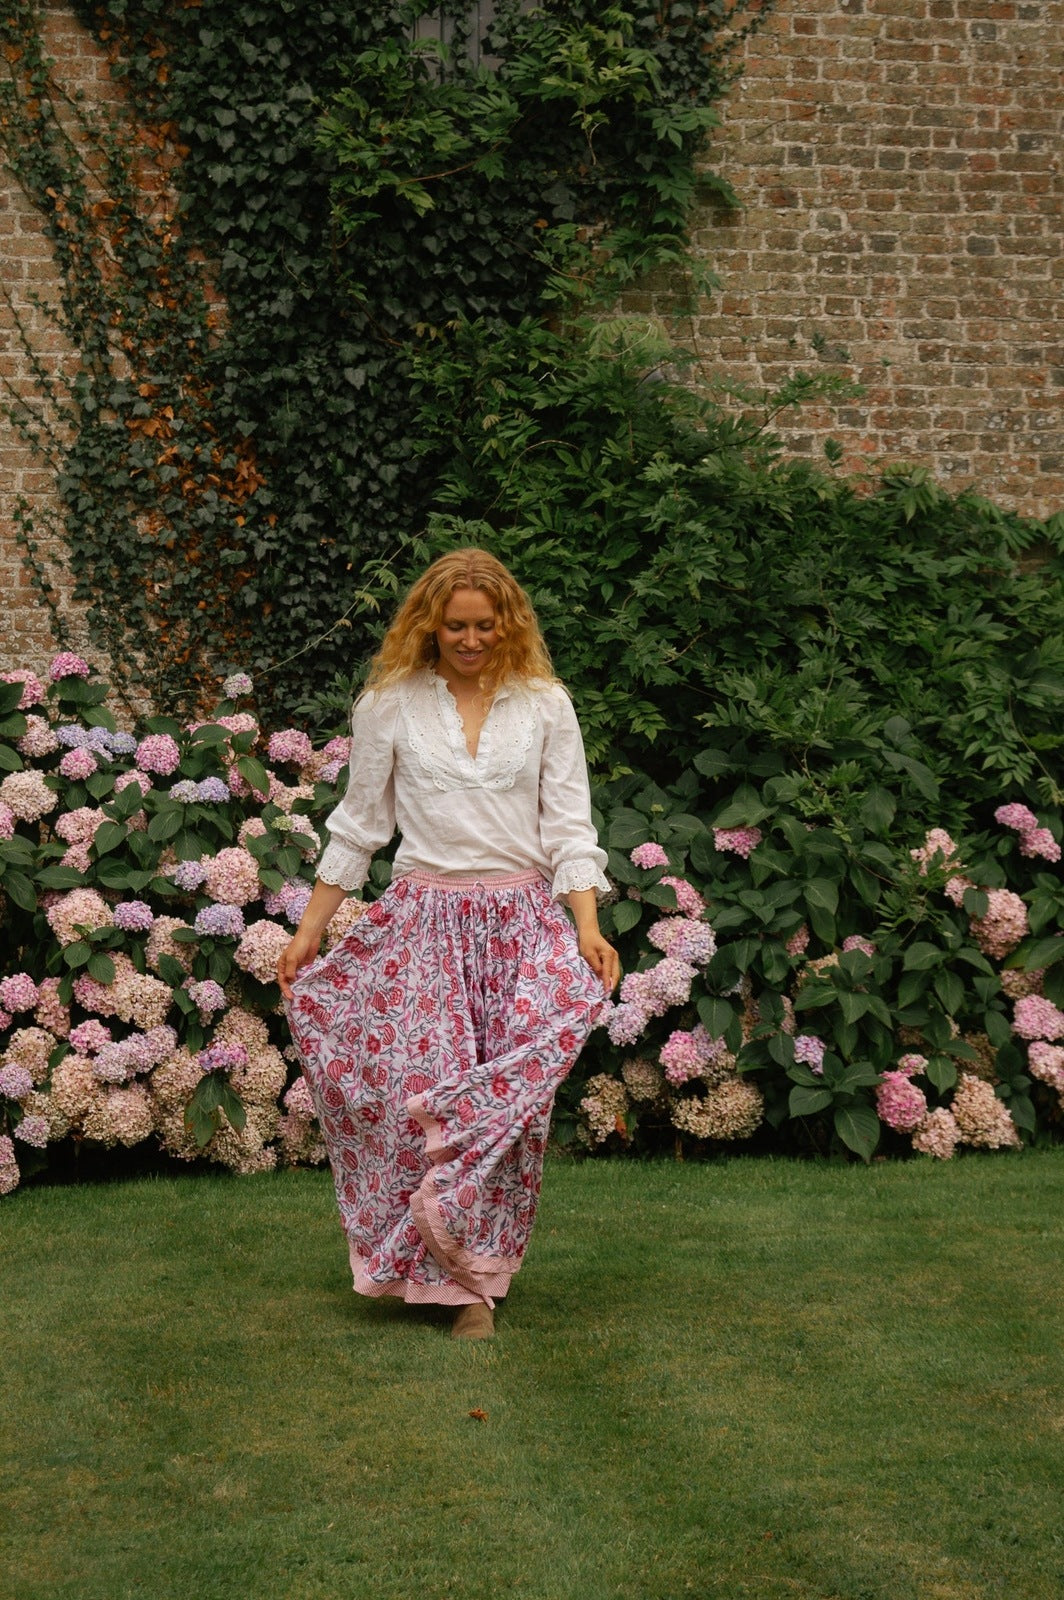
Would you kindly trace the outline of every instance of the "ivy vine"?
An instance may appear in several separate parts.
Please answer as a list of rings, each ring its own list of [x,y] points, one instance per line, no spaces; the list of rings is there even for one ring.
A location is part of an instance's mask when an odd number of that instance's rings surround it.
[[[265,717],[278,720],[366,651],[396,553],[426,523],[455,442],[446,422],[426,437],[423,351],[469,321],[510,326],[563,314],[575,296],[609,293],[644,271],[683,259],[686,215],[700,183],[728,201],[727,187],[697,166],[739,39],[765,15],[751,0],[630,0],[624,8],[548,0],[536,9],[501,0],[487,39],[492,68],[472,65],[468,5],[356,3],[306,8],[290,0],[76,0],[75,12],[106,48],[127,100],[106,116],[65,92],[41,45],[39,0],[14,0],[0,29],[9,70],[1,108],[4,158],[43,217],[64,285],[55,320],[83,359],[68,385],[39,370],[40,404],[8,408],[58,476],[60,533],[95,636],[108,648],[121,687],[175,711],[195,710],[220,669],[240,664],[257,674]],[[418,20],[433,12],[452,21],[449,47],[416,38]],[[34,518],[23,512],[27,549],[43,591],[49,585]]]

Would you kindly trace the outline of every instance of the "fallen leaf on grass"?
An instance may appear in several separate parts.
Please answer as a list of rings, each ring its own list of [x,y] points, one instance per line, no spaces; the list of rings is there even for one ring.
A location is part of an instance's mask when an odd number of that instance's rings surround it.
[[[488,1420],[488,1413],[480,1408],[472,1410],[468,1413],[469,1417],[480,1422],[484,1422]]]

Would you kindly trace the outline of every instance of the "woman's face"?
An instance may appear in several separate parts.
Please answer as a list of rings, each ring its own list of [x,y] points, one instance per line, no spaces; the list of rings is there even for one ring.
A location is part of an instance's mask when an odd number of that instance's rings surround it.
[[[498,641],[496,619],[492,601],[484,591],[462,587],[453,593],[444,610],[440,625],[435,634],[439,650],[438,670],[444,678],[453,681],[477,680]]]

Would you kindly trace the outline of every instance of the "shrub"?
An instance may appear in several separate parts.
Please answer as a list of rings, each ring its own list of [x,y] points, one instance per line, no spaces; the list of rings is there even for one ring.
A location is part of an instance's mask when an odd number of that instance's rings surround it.
[[[239,703],[252,687],[243,673],[228,679],[211,720],[188,724],[155,716],[135,734],[118,730],[107,706],[109,689],[82,659],[66,651],[53,660],[47,685],[30,673],[8,673],[0,684],[0,904],[7,965],[0,985],[0,1113],[6,1142],[0,1152],[0,1187],[9,1189],[60,1140],[129,1147],[151,1141],[173,1157],[215,1161],[237,1171],[256,1171],[284,1161],[325,1159],[311,1107],[294,1072],[274,974],[275,963],[309,895],[321,839],[316,825],[342,792],[349,741],[341,737],[314,751],[301,729],[276,732],[264,752],[258,723]],[[349,924],[353,910],[333,923],[333,939]]]
[[[879,1146],[947,1157],[956,1145],[1005,1149],[1058,1134],[1064,1121],[1064,886],[1060,871],[1061,820],[1012,805],[999,808],[993,829],[957,842],[933,828],[908,848],[887,842],[892,810],[886,791],[869,791],[862,824],[842,833],[805,822],[788,803],[791,787],[779,779],[738,793],[705,824],[698,818],[697,780],[691,775],[671,792],[632,776],[598,792],[619,897],[603,918],[619,938],[628,972],[605,1032],[622,1055],[619,1064],[600,1034],[584,1059],[582,1078],[566,1088],[564,1130],[589,1146],[655,1148],[664,1138],[703,1149],[757,1135],[760,1144],[806,1151],[848,1150],[868,1159]]]

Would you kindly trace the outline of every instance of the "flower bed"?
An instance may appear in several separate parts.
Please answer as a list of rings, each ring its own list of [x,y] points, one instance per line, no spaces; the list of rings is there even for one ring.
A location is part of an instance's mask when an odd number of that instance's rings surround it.
[[[865,807],[866,824],[830,831],[792,813],[792,786],[779,778],[719,805],[717,825],[676,809],[676,798],[648,784],[630,804],[612,808],[610,868],[623,890],[610,914],[629,967],[606,1030],[620,1061],[599,1053],[601,1069],[567,1099],[573,1136],[589,1148],[725,1146],[759,1137],[760,1147],[853,1152],[868,1160],[877,1149],[949,1158],[959,1148],[1010,1150],[1058,1136],[1064,1123],[1064,915],[1059,816],[1050,825],[1021,803],[998,806],[992,831],[961,846],[938,827],[908,850],[883,842],[893,813],[880,792]]]
[[[1059,1133],[1064,1103],[1064,952],[1059,821],[1014,802],[998,808],[993,835],[958,844],[937,828],[909,849],[882,842],[891,809],[870,794],[867,832],[833,833],[792,813],[780,779],[737,793],[705,822],[643,779],[599,795],[618,897],[603,918],[621,945],[627,971],[617,1003],[561,1095],[558,1131],[592,1149],[715,1148],[752,1140],[760,1147],[910,1151],[945,1159],[960,1147],[1005,1150]],[[44,683],[27,671],[0,679],[0,915],[5,954],[0,971],[0,1193],[8,1193],[60,1145],[156,1148],[176,1159],[215,1162],[240,1173],[324,1159],[324,1149],[286,1031],[274,967],[310,895],[323,819],[343,792],[350,741],[334,738],[318,750],[298,728],[265,735],[242,703],[252,683],[234,673],[210,719],[188,725],[153,717],[135,734],[119,730],[107,705],[109,689],[77,655],[61,652]],[[334,918],[326,939],[340,939],[361,911],[352,900]],[[388,881],[389,866],[374,863],[371,893]]]
[[[275,982],[275,964],[306,904],[321,843],[320,821],[341,793],[350,741],[336,738],[315,752],[305,732],[289,728],[265,740],[255,718],[239,706],[252,687],[245,674],[233,674],[211,719],[183,726],[167,718],[151,718],[139,735],[119,731],[106,705],[109,691],[82,659],[66,651],[53,660],[47,685],[30,672],[5,673],[0,690],[0,883],[5,950],[0,990],[0,1192],[8,1192],[61,1141],[117,1148],[152,1142],[170,1157],[219,1163],[239,1173],[325,1158],[305,1085],[296,1072]],[[358,907],[335,918],[329,939],[340,938]]]

